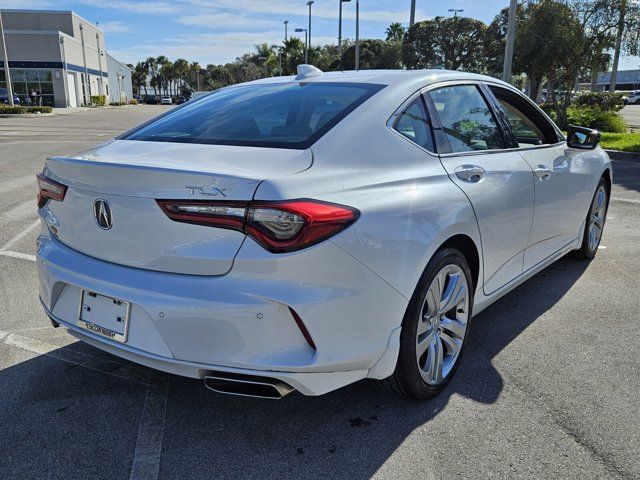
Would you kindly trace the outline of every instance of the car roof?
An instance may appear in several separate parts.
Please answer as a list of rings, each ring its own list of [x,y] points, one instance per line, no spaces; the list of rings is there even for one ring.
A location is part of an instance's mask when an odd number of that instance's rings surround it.
[[[437,69],[422,69],[420,70],[369,70],[351,71],[323,72],[319,75],[299,79],[295,76],[271,77],[248,82],[248,84],[260,84],[297,82],[301,81],[308,82],[338,82],[383,84],[389,86],[412,85],[418,80],[426,86],[430,84],[446,81],[466,80],[487,81],[498,83],[502,83],[506,86],[512,86],[493,77],[460,71]]]

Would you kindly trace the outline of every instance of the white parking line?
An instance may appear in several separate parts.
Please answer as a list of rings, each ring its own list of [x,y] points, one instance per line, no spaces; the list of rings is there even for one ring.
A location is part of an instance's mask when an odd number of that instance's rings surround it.
[[[28,260],[34,262],[36,261],[36,256],[31,254],[27,254],[19,252],[9,251],[0,251],[0,256],[4,256],[21,259],[26,260]]]
[[[144,385],[148,385],[153,377],[157,378],[154,372],[127,364],[118,362],[108,358],[95,356],[72,349],[57,346],[18,334],[0,331],[0,343],[41,355],[45,355],[62,361],[84,367],[85,368]]]
[[[143,408],[140,421],[130,476],[131,480],[158,480],[166,416],[168,378],[166,374],[141,368],[70,349],[53,345],[21,335],[0,330],[0,343],[34,353],[47,356],[95,371],[142,384],[147,386]]]
[[[636,204],[640,204],[640,200],[630,199],[623,198],[617,197],[611,197],[611,200],[614,201],[619,202]]]
[[[153,383],[148,386],[140,423],[130,476],[130,480],[158,480],[166,415],[168,382],[165,378],[163,382]]]
[[[33,223],[13,238],[0,248],[0,252],[4,252],[9,250],[13,246],[16,244],[26,236],[40,224],[40,220],[38,219]]]

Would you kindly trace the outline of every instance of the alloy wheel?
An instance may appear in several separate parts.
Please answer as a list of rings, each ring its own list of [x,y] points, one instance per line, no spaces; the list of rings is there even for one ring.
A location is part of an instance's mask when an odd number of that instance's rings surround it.
[[[460,267],[455,264],[449,264],[442,268],[436,275],[428,288],[417,330],[416,341],[416,355],[420,374],[426,383],[433,386],[441,384],[451,372],[456,363],[465,339],[469,317],[469,307],[470,295],[466,276]]]
[[[604,226],[606,211],[606,203],[607,193],[604,186],[600,185],[594,197],[589,218],[588,233],[588,245],[590,250],[596,250],[600,242]]]

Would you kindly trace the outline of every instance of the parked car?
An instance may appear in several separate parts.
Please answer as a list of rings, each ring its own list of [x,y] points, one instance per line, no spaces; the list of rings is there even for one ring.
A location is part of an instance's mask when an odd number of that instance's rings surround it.
[[[133,99],[137,101],[138,103],[142,103],[142,96],[140,95],[133,95]]]
[[[324,74],[311,66],[300,66],[298,77],[268,79],[227,87],[126,132],[110,142],[73,156],[49,158],[39,180],[39,214],[43,227],[37,251],[40,299],[54,326],[62,325],[75,337],[128,360],[179,375],[201,379],[212,391],[278,399],[294,390],[316,396],[365,378],[379,380],[400,395],[424,400],[439,392],[453,377],[467,342],[471,317],[567,253],[589,260],[596,255],[605,223],[611,188],[611,162],[599,145],[599,132],[571,126],[567,139],[543,111],[511,85],[487,76],[444,70],[335,72]]]
[[[623,98],[625,98],[625,102],[626,104],[635,105],[640,105],[640,90],[636,91],[633,91],[628,94],[629,95]]]
[[[162,96],[161,99],[161,104],[164,105],[172,105],[173,103],[172,97],[170,96]]]
[[[158,104],[158,101],[156,96],[154,95],[146,95],[145,100],[144,100],[146,104]]]
[[[0,103],[8,105],[9,103],[9,98],[8,89],[6,88],[0,88]],[[13,97],[14,105],[19,105],[21,104],[20,99],[17,95],[14,94]]]
[[[176,104],[179,105],[185,103],[189,100],[183,96],[178,96]]]

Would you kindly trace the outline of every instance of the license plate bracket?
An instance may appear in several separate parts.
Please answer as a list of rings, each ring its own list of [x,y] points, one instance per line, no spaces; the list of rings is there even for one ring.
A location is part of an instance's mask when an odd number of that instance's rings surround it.
[[[128,331],[131,308],[131,303],[111,297],[87,290],[81,289],[77,325],[96,334],[122,343],[126,343],[128,335]]]

